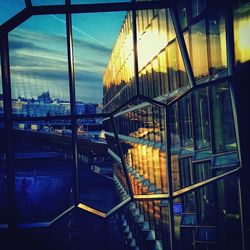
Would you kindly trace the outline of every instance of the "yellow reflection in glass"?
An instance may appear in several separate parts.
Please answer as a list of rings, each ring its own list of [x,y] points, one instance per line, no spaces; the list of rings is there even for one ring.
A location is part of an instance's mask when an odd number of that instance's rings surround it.
[[[235,32],[234,37],[235,35],[235,60],[242,63],[247,61],[250,60],[250,41],[249,37],[250,31],[250,3],[246,3],[248,4],[243,5],[238,9],[235,12],[235,19],[234,24]]]

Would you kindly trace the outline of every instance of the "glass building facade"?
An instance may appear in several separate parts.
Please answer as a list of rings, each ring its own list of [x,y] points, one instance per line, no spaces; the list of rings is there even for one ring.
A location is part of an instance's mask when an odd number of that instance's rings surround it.
[[[13,0],[13,7],[6,1],[0,1],[2,14],[0,20],[1,69],[0,110],[0,248],[13,249],[14,239],[29,249],[86,249],[123,250],[133,249],[142,250],[250,250],[250,217],[249,154],[250,142],[248,111],[249,104],[250,36],[250,0],[217,1],[213,0],[180,0],[176,1],[158,0],[95,0],[45,0]],[[103,110],[98,114],[98,105],[81,102],[81,92],[85,93],[89,98],[94,95],[95,81],[103,66],[94,50],[110,56],[103,74]],[[110,34],[114,35],[111,16],[121,12],[126,13],[113,48],[105,47],[106,39],[89,35],[90,29],[110,25]],[[83,31],[76,25],[88,23],[89,19],[94,22]],[[90,62],[94,63],[94,75],[89,74]],[[79,39],[79,35],[89,38],[87,42]],[[97,17],[107,13],[108,19]],[[93,227],[101,233],[92,233]],[[100,133],[90,133],[96,128]],[[46,233],[46,241],[40,239]]]
[[[242,158],[239,142],[239,121],[243,118],[236,113],[239,103],[235,94],[240,85],[247,84],[243,78],[247,76],[241,70],[249,68],[249,45],[244,43],[249,39],[249,2],[245,1],[232,2],[228,8],[225,2],[201,1],[176,1],[166,9],[156,9],[138,10],[134,13],[127,14],[103,77],[104,87],[104,111],[113,113],[113,120],[117,136],[109,130],[109,118],[103,120],[107,130],[106,136],[111,154],[118,161],[122,159],[127,170],[131,189],[127,191],[133,194],[134,200],[120,215],[123,222],[125,237],[129,245],[143,249],[242,249],[244,235],[248,229],[243,226],[242,204],[242,183],[239,177],[240,169],[249,166],[242,166]],[[121,184],[125,182],[125,176],[121,175],[119,168],[114,168],[114,174]],[[134,46],[128,49],[125,45],[133,38]],[[119,139],[120,151],[117,146],[116,139]]]

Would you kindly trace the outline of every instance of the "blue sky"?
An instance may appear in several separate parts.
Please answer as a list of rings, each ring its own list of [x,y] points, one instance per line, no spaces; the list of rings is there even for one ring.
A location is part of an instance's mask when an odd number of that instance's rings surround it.
[[[53,98],[58,97],[65,100],[69,100],[68,75],[66,40],[65,15],[32,16],[32,17],[10,32],[9,37],[12,90],[12,96],[15,98],[22,96],[28,98],[35,98],[43,92],[49,90]],[[102,96],[102,76],[118,35],[126,13],[124,12],[118,12],[116,13],[104,13],[76,14],[72,15],[74,46],[75,72],[76,94],[78,101],[91,102],[100,103]],[[20,10],[21,0],[11,1],[12,9],[1,8],[0,12],[11,15],[15,7]],[[7,1],[0,0],[0,7],[2,7]],[[85,1],[75,1],[75,3]],[[56,2],[60,4],[61,0]],[[95,2],[102,2],[100,0]],[[36,2],[42,2],[37,0]]]

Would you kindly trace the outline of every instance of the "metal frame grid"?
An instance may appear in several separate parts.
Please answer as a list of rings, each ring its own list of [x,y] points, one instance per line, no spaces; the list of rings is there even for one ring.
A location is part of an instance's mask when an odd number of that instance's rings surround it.
[[[70,119],[72,122],[72,148],[74,157],[75,189],[75,197],[74,206],[64,212],[46,225],[50,225],[75,208],[80,208],[105,218],[122,208],[132,201],[167,199],[169,204],[170,240],[171,250],[175,249],[174,219],[173,202],[175,198],[209,184],[214,183],[232,175],[239,176],[241,169],[241,160],[240,160],[238,168],[221,175],[181,189],[177,191],[173,191],[172,183],[171,160],[171,139],[169,131],[170,127],[168,120],[169,108],[188,94],[201,87],[218,84],[226,79],[230,82],[229,86],[231,96],[239,156],[241,158],[240,142],[238,132],[237,108],[235,103],[234,82],[234,47],[232,6],[229,4],[226,21],[227,33],[226,41],[227,47],[228,69],[228,77],[198,85],[196,85],[192,68],[185,43],[181,27],[176,11],[176,7],[174,1],[152,1],[138,2],[134,1],[125,3],[85,4],[71,5],[71,0],[65,0],[65,5],[37,6],[32,6],[32,0],[25,0],[26,8],[16,15],[0,26],[2,77],[4,104],[4,116],[0,121],[5,123],[5,127],[8,134],[6,161],[7,165],[8,185],[8,198],[9,218],[8,228],[12,230],[18,227],[13,219],[15,210],[14,197],[15,193],[12,140],[12,125],[14,121],[27,120],[34,121],[44,119],[44,117],[28,118],[14,118],[12,114],[10,69],[8,41],[8,33],[33,15],[62,14],[66,15],[67,46],[68,58],[69,85],[70,91],[71,115],[67,116],[52,116],[45,119]],[[72,27],[71,14],[76,13],[103,12],[108,11],[132,11],[132,15],[134,56],[134,64],[136,91],[136,95],[129,100],[129,101],[112,112],[95,115],[77,115],[75,107],[76,98],[75,95],[75,89]],[[114,120],[114,116],[118,116],[131,110],[122,111],[124,107],[136,100],[139,100],[163,108],[165,112],[166,124],[165,132],[167,145],[166,149],[167,161],[166,165],[168,178],[168,194],[134,195],[132,189],[127,168],[124,159],[119,137]],[[90,117],[102,117],[111,120],[115,139],[118,145],[122,165],[126,178],[129,190],[130,197],[105,214],[79,203],[79,172],[77,156],[77,133],[76,135],[77,126],[76,121],[80,118],[87,118]],[[139,86],[138,65],[136,13],[137,10],[156,9],[163,9],[170,8],[171,15],[178,42],[190,85],[191,87],[173,100],[166,104],[141,94]],[[243,226],[242,220],[242,249],[246,249],[245,246],[246,230]],[[240,201],[241,212],[244,213]]]

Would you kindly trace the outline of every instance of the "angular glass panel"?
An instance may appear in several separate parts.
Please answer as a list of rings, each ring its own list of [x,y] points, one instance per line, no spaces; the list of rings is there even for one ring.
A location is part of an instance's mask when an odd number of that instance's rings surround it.
[[[180,176],[181,188],[183,188],[192,185],[194,183],[194,179],[192,165],[192,158],[190,157],[187,157],[179,159],[180,163]]]
[[[132,51],[127,51],[124,46],[122,50],[119,46],[125,41],[124,36],[126,32],[125,27],[118,33],[125,16],[125,12],[118,12],[116,13],[74,14],[73,16],[73,34],[75,71],[76,93],[77,105],[83,105],[86,103],[93,103],[98,104],[102,103],[102,96],[105,103],[107,103],[113,94],[109,92],[112,91],[111,81],[115,80],[116,82],[114,86],[114,95],[123,87],[128,83],[131,76],[129,73],[129,63],[133,57],[132,53],[129,60],[124,54],[125,52],[131,53]],[[104,98],[103,95],[102,80],[107,86],[104,92]],[[111,53],[116,41],[118,35],[119,35],[117,42],[119,44],[114,48],[112,56]],[[109,64],[108,63],[108,58],[111,58]],[[130,48],[132,49],[132,44],[130,44]],[[111,87],[110,91],[107,90]]]
[[[159,65],[160,83],[161,88],[160,91],[160,95],[164,95],[168,94],[169,90],[168,88],[169,88],[168,78],[167,71],[167,64],[166,49],[165,49],[161,52],[160,52],[158,56],[159,60]]]
[[[205,10],[206,6],[206,0],[192,0],[192,18],[194,18],[199,15]]]
[[[179,90],[183,87],[186,87],[184,88],[185,90],[187,85],[188,87],[188,80],[186,71],[181,54],[179,46],[177,42],[178,41],[174,41],[166,48],[167,60],[167,69],[169,86],[170,96],[172,98],[177,95]]]
[[[193,94],[195,108],[194,106],[195,113],[194,111],[195,121],[195,123],[194,130],[196,142],[195,143],[197,149],[201,149],[206,148],[211,146],[210,139],[210,123],[209,118],[208,97],[208,92],[207,88],[203,88],[205,89],[200,89],[196,91]]]
[[[63,5],[65,4],[65,0],[30,0],[32,1],[32,5],[36,6],[36,5],[40,6],[41,5]]]
[[[171,150],[172,152],[177,151],[178,153],[178,149],[180,146],[180,136],[179,127],[178,110],[178,106],[176,103],[169,108],[169,118],[170,126],[171,144]]]
[[[1,209],[0,218],[0,226],[1,228],[1,224],[7,224],[8,222],[8,217],[7,198],[7,181],[6,154],[6,143],[1,143],[0,146],[0,211]],[[6,133],[4,125],[4,123],[0,122],[0,137],[2,142],[6,142],[8,138],[6,138]]]
[[[101,44],[97,44],[101,51],[105,52],[107,56],[111,55],[108,61],[107,58],[102,59],[100,71],[103,72],[103,100],[104,108],[112,111],[128,101],[136,94],[136,88],[134,78],[134,57],[133,46],[132,23],[132,17],[131,12],[127,12],[126,17],[124,12],[118,13],[109,13],[96,15],[95,30],[92,29],[93,19],[90,19],[90,26],[92,31],[90,33],[96,30],[97,33],[92,36],[97,37]],[[101,96],[101,91],[102,87],[100,84],[100,98]],[[97,23],[102,22],[102,27]],[[110,23],[110,19],[114,20],[114,22]],[[96,69],[96,66],[89,69]],[[116,43],[115,40],[118,34],[118,36]],[[92,64],[96,64],[93,60]],[[97,65],[100,64],[98,61]]]
[[[194,192],[190,192],[190,193],[185,194],[178,198],[174,199],[173,203],[174,219],[174,231],[176,239],[176,249],[180,250],[185,248],[186,249],[191,250],[193,246],[193,237],[195,230],[197,222],[195,203],[194,197],[195,198]]]
[[[12,0],[10,4],[10,1],[2,0],[0,0],[0,10],[1,8],[0,23],[1,25],[19,12],[23,10],[26,6],[24,0]]]
[[[184,28],[188,25],[190,17],[189,18],[190,12],[190,1],[186,0],[179,0],[178,3],[178,12],[180,23],[182,28]]]
[[[249,37],[248,35],[250,31],[250,27],[249,23],[250,19],[250,5],[249,1],[238,0],[234,12],[234,36],[235,56],[235,60],[236,64],[238,64],[246,62],[250,60],[250,50]]]
[[[122,144],[124,157],[128,170],[133,189],[134,194],[144,194],[167,193],[166,155],[165,142],[165,115],[163,109],[146,103],[143,103],[132,110],[122,114],[115,116],[115,121]]]
[[[180,133],[181,145],[184,146],[188,146],[193,145],[193,140],[192,115],[191,96],[189,95],[180,100],[178,104],[179,104],[179,123]]]
[[[203,20],[192,26],[191,27],[191,41],[190,45],[192,49],[191,52],[191,61],[194,74],[196,80],[198,80],[204,78],[209,75],[208,74],[208,67],[207,46],[207,41],[206,36],[205,21]]]
[[[181,85],[178,78],[179,74],[181,79],[182,63],[182,59],[177,55],[169,62],[168,62],[173,54],[176,54],[176,48],[169,47],[173,49],[169,52],[167,46],[169,41],[175,39],[175,33],[169,10],[161,9],[159,10],[149,10],[137,11],[137,33],[138,55],[139,79],[139,83],[140,93],[151,98],[156,98],[160,101],[164,100],[169,88],[168,84],[173,82],[173,85]],[[171,78],[175,77],[176,82]],[[169,55],[171,51],[173,53],[170,55]],[[170,75],[169,78],[166,76]]]
[[[77,134],[78,159],[80,172],[80,203],[84,205],[79,207],[85,209],[84,206],[88,206],[89,208],[97,210],[99,213],[104,214],[108,212],[117,205],[129,197],[127,185],[121,162],[118,155],[113,151],[108,151],[107,141],[111,139],[110,138],[106,140],[106,134],[100,118],[96,119],[92,118],[93,119],[79,119],[77,122],[78,129]],[[108,137],[115,138],[112,132],[108,132]],[[112,131],[112,126],[108,127]],[[105,121],[105,125],[107,125],[107,121]]]
[[[68,120],[41,120],[39,121],[28,121],[16,122],[13,124],[14,148],[15,184],[16,190],[16,216],[18,224],[28,223],[49,222],[74,204],[73,174],[73,163],[71,129],[71,122]]]
[[[193,163],[193,179],[194,183],[198,183],[211,178],[213,177],[212,174],[211,160],[205,160],[198,163]]]
[[[128,241],[132,238],[134,241],[133,243],[140,249],[170,249],[169,228],[169,208],[168,201],[164,200],[159,201],[138,201],[130,203],[129,206],[126,207],[121,215],[122,221],[122,229],[124,232],[125,237]]]
[[[68,77],[68,68],[65,23],[65,15],[48,15],[46,16],[34,16],[10,32],[9,36],[10,58],[10,68],[12,88],[12,111],[15,116],[28,117],[42,117],[60,115],[66,115],[70,114],[70,103]]]
[[[173,24],[172,18],[170,12],[170,10],[168,9],[166,10],[167,26],[167,41],[169,42],[176,38],[176,35],[175,30]]]
[[[162,49],[167,45],[168,41],[167,37],[166,20],[166,10],[160,9],[162,10],[143,10],[137,11],[137,36],[138,58],[138,64],[139,72],[151,62],[153,58],[157,56]]]
[[[213,133],[215,144],[215,149],[216,153],[226,152],[227,151],[236,150],[236,141],[234,123],[233,117],[231,100],[228,85],[226,82],[213,87],[212,88],[212,97],[213,115],[213,119],[214,135]]]
[[[225,20],[225,14],[221,11],[210,11],[209,14],[209,46],[211,64],[209,69],[210,75],[215,75],[214,77],[216,78],[221,74],[223,70],[226,75],[227,62],[226,47],[226,41]],[[220,74],[218,73],[221,72]]]
[[[168,68],[169,84],[169,91],[172,92],[178,88],[178,80],[179,82],[178,76],[178,72],[177,55],[176,42],[173,43],[167,47],[167,57],[168,65],[167,63]]]
[[[230,165],[234,165],[239,161],[237,153],[229,153],[231,154],[227,154],[219,155],[214,157],[213,162],[214,167],[225,166]]]
[[[192,161],[200,161],[204,160],[211,159],[212,155],[212,153],[211,149],[207,149],[209,150],[197,151],[194,153],[194,160]]]
[[[222,180],[217,183],[213,183],[181,196],[181,197],[174,200],[174,206],[179,203],[181,205],[180,214],[174,213],[175,225],[175,234],[176,234],[178,250],[180,250],[184,248],[189,250],[210,248],[211,245],[219,249],[240,249],[241,236],[240,223],[240,217],[239,200],[237,183],[237,179],[233,176]],[[236,202],[231,202],[232,198]]]

